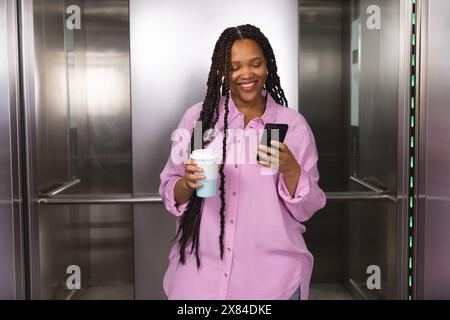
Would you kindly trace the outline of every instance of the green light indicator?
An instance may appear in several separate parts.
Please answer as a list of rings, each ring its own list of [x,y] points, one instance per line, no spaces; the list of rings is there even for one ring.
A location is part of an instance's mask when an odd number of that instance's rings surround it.
[[[412,4],[412,12],[411,21],[412,25],[411,32],[411,67],[412,65],[411,74],[411,105],[410,126],[413,130],[415,127],[415,111],[416,103],[414,95],[414,91],[416,90],[416,75],[415,71],[416,63],[416,51],[417,41],[415,29],[417,24],[416,5],[417,0],[411,0]],[[408,245],[410,250],[413,250],[413,236],[414,226],[413,222],[414,216],[414,182],[414,175],[412,171],[410,171],[409,186],[410,186],[409,207],[411,208],[411,212],[408,217],[409,232],[408,239]],[[411,253],[408,257],[408,285],[407,300],[413,300],[413,258]],[[410,138],[410,151],[412,151],[410,157],[410,168],[414,169],[415,136],[414,131],[411,131]]]

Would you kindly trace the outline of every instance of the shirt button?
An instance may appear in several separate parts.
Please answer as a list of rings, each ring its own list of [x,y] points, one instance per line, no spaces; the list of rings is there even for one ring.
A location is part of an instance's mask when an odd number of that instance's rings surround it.
[[[236,196],[236,192],[232,192],[232,195],[235,196]]]
[[[230,223],[233,224],[234,222],[233,218],[232,220],[231,218]]]
[[[235,168],[238,168],[238,166],[239,165],[235,164]]]
[[[228,274],[226,273],[223,274],[225,275],[223,276],[228,277]]]
[[[230,252],[232,250],[228,247],[227,246],[227,250]]]

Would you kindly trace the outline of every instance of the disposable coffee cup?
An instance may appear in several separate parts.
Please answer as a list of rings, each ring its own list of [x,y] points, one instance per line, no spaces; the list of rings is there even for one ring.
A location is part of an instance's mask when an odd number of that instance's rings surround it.
[[[205,178],[200,180],[196,180],[196,184],[197,183],[203,184],[203,186],[195,190],[198,197],[206,198],[215,196],[217,188],[218,166],[219,155],[218,150],[214,149],[197,149],[192,152],[190,158],[196,161],[197,166],[203,169],[203,171],[201,174],[205,176]]]

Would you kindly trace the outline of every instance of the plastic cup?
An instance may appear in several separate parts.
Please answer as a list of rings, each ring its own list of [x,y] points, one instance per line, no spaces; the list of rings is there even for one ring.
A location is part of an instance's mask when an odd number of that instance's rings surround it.
[[[203,169],[202,174],[206,177],[201,180],[196,180],[196,183],[200,183],[204,185],[200,188],[196,189],[196,193],[198,197],[206,198],[215,196],[217,188],[218,166],[219,155],[217,149],[197,149],[192,152],[190,158],[196,161],[197,166]]]

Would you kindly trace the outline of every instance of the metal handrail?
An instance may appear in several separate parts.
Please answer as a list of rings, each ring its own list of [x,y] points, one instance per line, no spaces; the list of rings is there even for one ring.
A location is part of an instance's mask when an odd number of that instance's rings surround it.
[[[133,194],[71,194],[60,195],[60,193],[81,182],[80,179],[75,179],[70,182],[63,185],[49,192],[41,194],[38,200],[38,205],[49,205],[92,204],[160,204],[164,202],[159,195],[149,195],[133,196]],[[371,190],[369,191],[357,191],[335,192],[325,192],[327,201],[347,201],[351,200],[360,201],[387,200],[393,202],[397,202],[396,195],[388,191],[379,188],[359,178],[351,176],[350,179]]]
[[[374,185],[356,176],[350,176],[350,180],[351,180],[357,183],[366,188],[379,193],[385,192],[388,190],[385,190],[381,189]]]
[[[80,204],[152,204],[163,203],[161,196],[133,196],[130,194],[109,194],[107,195],[62,195],[43,198],[39,198],[38,203],[40,205],[57,205]],[[327,192],[325,193],[327,201],[343,201],[356,200],[360,201],[365,200],[365,201],[376,200],[386,200],[397,201],[393,196],[372,191],[357,191],[353,192]]]
[[[392,195],[378,192],[370,191],[355,191],[351,192],[325,192],[327,201],[340,201],[359,200],[357,201],[364,200],[389,200],[394,202],[398,202]]]
[[[162,197],[154,195],[142,196],[134,196],[131,194],[109,194],[87,195],[83,195],[62,195],[43,198],[38,198],[38,205],[56,205],[79,204],[146,204],[163,203]]]
[[[386,199],[391,201],[392,202],[397,203],[397,195],[390,190],[386,189],[384,190],[360,178],[355,176],[350,176],[351,180],[368,189],[371,190],[380,196],[379,200],[380,199]]]

